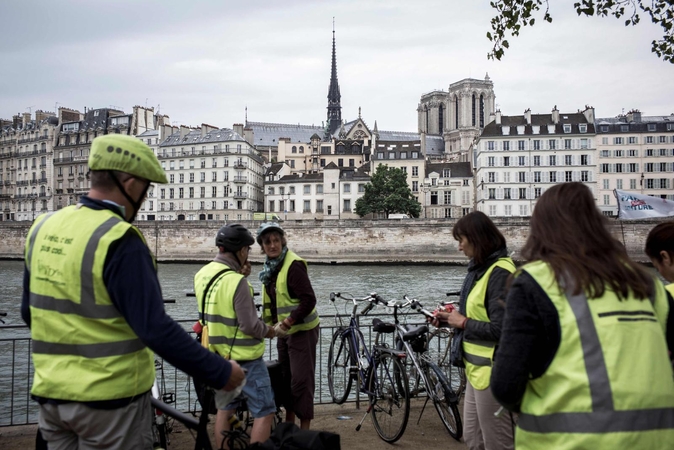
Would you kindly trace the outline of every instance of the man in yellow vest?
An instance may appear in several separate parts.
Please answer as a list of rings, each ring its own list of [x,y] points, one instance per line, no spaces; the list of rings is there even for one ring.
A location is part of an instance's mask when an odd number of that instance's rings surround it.
[[[257,315],[253,297],[253,289],[245,278],[250,271],[247,265],[250,246],[255,242],[250,232],[241,224],[230,224],[220,228],[216,236],[215,242],[219,252],[213,261],[204,267],[195,275],[194,285],[202,322],[208,331],[208,349],[227,359],[237,360],[247,372],[247,381],[242,393],[246,397],[249,410],[254,419],[250,440],[251,444],[265,441],[269,438],[273,417],[276,407],[270,379],[266,364],[262,358],[265,348],[264,338],[273,338],[275,335],[273,327],[267,326]],[[236,410],[237,400],[229,404],[218,406],[215,425],[216,448],[223,448],[223,443],[230,428],[229,420]]]
[[[155,378],[153,351],[176,367],[218,389],[233,390],[246,379],[237,362],[227,361],[204,349],[165,313],[154,259],[140,231],[131,224],[152,183],[167,183],[166,176],[152,150],[137,138],[120,135],[106,135],[94,139],[89,157],[91,189],[77,204],[38,217],[29,231],[26,242],[22,317],[31,329],[33,359],[35,371],[31,395],[40,405],[39,428],[50,449],[147,449],[152,447],[150,391]]]

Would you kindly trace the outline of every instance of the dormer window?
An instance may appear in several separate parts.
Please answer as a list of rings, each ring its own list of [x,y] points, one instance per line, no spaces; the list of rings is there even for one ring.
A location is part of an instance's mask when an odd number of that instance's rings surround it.
[[[510,127],[508,126],[502,126],[502,135],[506,136],[510,134]]]
[[[522,125],[518,126],[517,127],[517,134],[519,135],[523,135],[524,133],[524,128],[526,128]]]
[[[629,126],[627,125],[621,125],[620,127],[620,131],[623,132],[628,132],[629,130]]]
[[[587,131],[587,124],[579,124],[579,132],[582,133],[586,133]]]
[[[571,125],[569,124],[565,124],[564,123],[563,128],[564,133],[571,133]]]

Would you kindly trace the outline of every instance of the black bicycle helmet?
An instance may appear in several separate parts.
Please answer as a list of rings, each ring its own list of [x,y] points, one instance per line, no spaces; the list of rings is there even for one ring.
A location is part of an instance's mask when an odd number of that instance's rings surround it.
[[[236,253],[240,248],[251,246],[255,241],[248,229],[242,225],[238,224],[229,224],[220,228],[216,236],[215,243],[217,247],[222,247],[225,252],[229,252]]]
[[[267,233],[273,231],[279,232],[282,236],[285,234],[283,229],[278,223],[274,222],[268,222],[261,224],[257,231],[257,243],[262,247],[262,236]]]

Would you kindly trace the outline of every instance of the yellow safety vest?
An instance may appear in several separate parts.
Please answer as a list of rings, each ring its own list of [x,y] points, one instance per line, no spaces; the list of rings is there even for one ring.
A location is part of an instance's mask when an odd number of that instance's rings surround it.
[[[497,342],[480,340],[469,340],[464,335],[463,344],[464,361],[466,376],[474,388],[478,390],[484,390],[489,386],[494,352]],[[494,268],[498,267],[513,273],[516,269],[512,259],[508,257],[500,258],[491,265],[475,284],[468,295],[466,302],[466,317],[483,322],[490,322],[485,303],[489,279]]]
[[[218,276],[217,280],[212,284],[205,300],[205,321],[208,327],[208,349],[226,358],[241,361],[249,361],[262,357],[265,347],[264,340],[247,335],[241,331],[234,307],[234,297],[238,286],[244,276],[232,270],[227,271],[219,275],[227,266],[219,262],[211,262],[200,270],[195,276],[195,294],[200,309],[203,302],[206,287],[213,278]],[[250,291],[250,300],[253,304],[253,288],[248,284]]]
[[[674,283],[672,283],[665,286],[665,287],[672,297],[674,297]]]
[[[541,377],[529,381],[524,394],[516,434],[516,449],[644,449],[669,448],[674,442],[674,380],[665,337],[666,325],[669,309],[664,287],[661,282],[654,280],[656,293],[652,299],[639,300],[631,296],[622,300],[608,289],[601,298],[588,299],[584,294],[573,296],[564,292],[555,281],[554,273],[547,263],[537,261],[523,267],[547,294],[558,312],[561,332],[560,345],[549,367]]]
[[[288,249],[276,281],[276,298],[277,318],[279,322],[290,316],[290,315],[298,306],[301,300],[290,297],[287,281],[288,272],[289,268],[294,261],[301,261],[306,265],[306,261]],[[319,325],[320,320],[315,307],[304,319],[301,323],[294,323],[287,334],[292,334],[299,331],[303,331],[312,329]],[[271,300],[263,287],[263,320],[269,325],[273,325],[271,313]]]
[[[103,280],[104,263],[110,246],[132,229],[145,242],[140,231],[109,210],[96,210],[78,205],[73,205],[58,212],[38,217],[28,233],[25,250],[25,261],[30,274],[30,300],[32,349],[35,374],[31,394],[41,397],[72,401],[104,401],[131,397],[149,391],[155,378],[153,353],[143,344],[111,301]]]

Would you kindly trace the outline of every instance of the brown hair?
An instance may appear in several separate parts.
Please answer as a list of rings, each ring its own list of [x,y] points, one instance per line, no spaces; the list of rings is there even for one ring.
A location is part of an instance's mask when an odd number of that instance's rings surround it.
[[[660,254],[661,251],[665,251],[669,254],[671,259],[674,259],[674,221],[670,221],[655,226],[649,233],[646,241],[645,252],[651,259],[661,262],[662,258]]]
[[[281,240],[283,248],[287,246],[287,240],[284,232],[275,229],[275,230],[268,231],[260,237],[260,242],[261,254],[265,254],[264,248],[263,244],[267,243],[272,235],[275,235]]]
[[[622,298],[626,298],[630,291],[638,298],[648,298],[654,291],[653,280],[646,270],[629,258],[623,245],[609,233],[607,226],[607,220],[599,211],[589,188],[582,183],[570,182],[556,185],[546,190],[536,203],[530,222],[530,234],[521,252],[523,257],[529,261],[541,260],[551,265],[558,283],[563,280],[572,283],[569,287],[575,296],[583,291],[591,298],[601,297],[608,286]]]
[[[480,211],[476,211],[468,214],[457,221],[452,230],[453,237],[458,241],[463,235],[474,248],[474,254],[473,258],[477,264],[482,264],[494,252],[506,246],[506,241],[504,237],[489,217]]]

